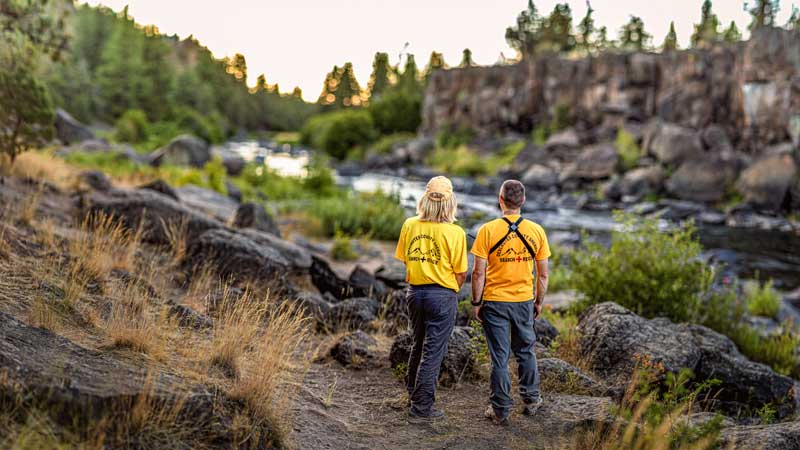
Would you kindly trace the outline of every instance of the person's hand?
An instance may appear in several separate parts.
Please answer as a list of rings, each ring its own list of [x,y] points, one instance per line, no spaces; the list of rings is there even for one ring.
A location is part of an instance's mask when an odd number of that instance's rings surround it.
[[[482,305],[480,306],[474,306],[473,309],[473,317],[481,323],[483,323],[483,321],[480,316],[480,312],[482,307]]]
[[[541,313],[542,307],[542,303],[536,302],[534,302],[534,316],[533,314],[534,320],[537,319],[538,319]]]

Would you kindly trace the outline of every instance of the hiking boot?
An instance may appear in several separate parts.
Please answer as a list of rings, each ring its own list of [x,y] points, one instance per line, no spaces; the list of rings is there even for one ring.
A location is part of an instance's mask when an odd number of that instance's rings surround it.
[[[412,409],[409,409],[408,416],[413,421],[433,421],[445,418],[445,413],[440,410],[431,410],[430,413],[424,415],[416,412]]]
[[[543,399],[540,397],[539,399],[531,403],[526,403],[523,407],[522,414],[527,416],[531,416],[535,415],[543,403]]]
[[[496,413],[491,405],[489,405],[486,410],[484,416],[488,419],[492,420],[495,425],[505,426],[509,426],[509,420],[508,416],[501,418],[497,417]]]

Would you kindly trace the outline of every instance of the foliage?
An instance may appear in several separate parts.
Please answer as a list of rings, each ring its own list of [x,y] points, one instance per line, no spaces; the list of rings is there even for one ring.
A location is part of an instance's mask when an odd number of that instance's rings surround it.
[[[452,149],[461,146],[468,145],[474,137],[474,131],[470,128],[465,127],[453,128],[444,127],[436,136],[436,146],[439,148]]]
[[[331,257],[335,260],[340,261],[352,261],[358,259],[358,256],[353,249],[350,237],[346,236],[339,232],[336,232],[334,237],[334,241],[330,253]]]
[[[800,8],[793,4],[792,7],[792,11],[790,17],[787,22],[786,27],[791,30],[800,30]],[[734,21],[731,23],[735,25]]]
[[[134,144],[142,142],[147,139],[149,126],[149,121],[145,112],[138,109],[127,110],[116,122],[115,127],[114,137],[117,141],[126,142]]]
[[[494,175],[500,170],[509,166],[526,144],[522,141],[518,141],[507,145],[494,154],[487,156],[481,156],[476,151],[465,145],[461,145],[457,147],[437,147],[428,155],[425,161],[427,165],[441,172],[459,176],[475,176]]]
[[[491,360],[488,345],[481,323],[476,320],[471,320],[469,324],[472,329],[470,336],[471,345],[470,348],[471,352],[474,357],[476,362],[480,365],[488,364]]]
[[[207,186],[211,189],[216,191],[224,195],[227,195],[227,187],[225,183],[227,172],[221,158],[216,157],[204,164],[203,171],[205,177]]]
[[[0,3],[0,35],[4,40],[11,37],[20,38],[48,56],[54,60],[58,60],[66,46],[67,40],[67,34],[64,27],[65,11],[53,7],[48,0],[5,0]]]
[[[419,71],[413,54],[408,54],[406,57],[406,61],[403,72],[399,74],[395,88],[408,95],[422,95],[423,89],[422,83],[420,82]]]
[[[424,70],[425,83],[426,87],[432,74],[437,70],[446,68],[448,66],[445,62],[443,54],[439,52],[432,51],[430,56],[429,61]]]
[[[780,295],[774,290],[772,279],[763,284],[756,281],[745,283],[744,288],[748,310],[751,315],[769,317],[775,318],[780,310],[781,302]]]
[[[376,52],[372,65],[373,69],[368,84],[369,95],[371,101],[378,99],[381,95],[390,85],[390,77],[392,74],[392,68],[389,62],[388,54],[384,52]]]
[[[584,294],[580,307],[608,301],[613,301],[646,317],[665,316],[676,322],[688,321],[696,317],[701,306],[701,295],[708,290],[714,271],[699,259],[701,247],[695,236],[695,229],[691,224],[679,226],[668,230],[661,230],[656,219],[641,219],[634,216],[618,213],[615,217],[621,228],[612,232],[611,245],[609,250],[596,243],[589,243],[574,253],[571,262],[573,271],[571,279],[575,289]]]
[[[534,4],[533,0],[529,0],[527,9],[518,14],[515,25],[507,28],[505,34],[505,38],[509,45],[517,51],[521,58],[527,58],[535,54],[539,39],[539,31],[542,21],[537,9]]]
[[[735,21],[731,21],[729,26],[723,33],[722,37],[725,42],[731,43],[735,43],[741,41],[742,37],[741,33],[739,30]]]
[[[575,124],[575,118],[570,107],[565,104],[558,104],[553,111],[552,118],[548,121],[540,122],[534,129],[532,133],[532,139],[534,143],[541,146],[545,144],[547,140],[550,136]]]
[[[670,27],[667,35],[666,36],[662,45],[662,51],[666,52],[673,51],[678,49],[677,35],[675,30],[674,21],[670,22]]]
[[[216,113],[204,115],[190,107],[180,106],[175,108],[174,117],[174,121],[179,129],[185,132],[192,134],[210,143],[222,143],[224,139],[224,135],[222,123],[223,119]]]
[[[567,290],[572,288],[571,280],[572,272],[568,265],[571,257],[570,252],[559,246],[554,244],[550,246],[551,250],[551,256],[549,265],[548,292],[557,292]]]
[[[382,155],[390,153],[395,145],[404,142],[414,139],[415,135],[411,133],[393,133],[395,134],[386,135],[377,140],[370,148],[371,151],[376,154]]]
[[[367,108],[377,131],[383,134],[389,134],[403,132],[407,132],[412,133],[416,131],[421,122],[422,97],[420,95],[410,94],[398,89],[389,89],[386,93],[371,103]]]
[[[615,144],[616,149],[620,159],[620,163],[624,171],[630,170],[636,166],[642,154],[642,150],[637,143],[635,137],[629,132],[622,128],[621,127],[618,131]]]
[[[472,52],[469,48],[465,48],[462,53],[462,59],[460,63],[459,62],[459,67],[464,68],[472,67],[476,65],[472,57]]]
[[[0,37],[7,41],[0,48],[0,155],[5,154],[13,161],[18,154],[42,144],[51,138],[53,130],[54,113],[48,92],[45,87],[34,75],[35,48],[18,36],[10,36],[6,33],[0,33]]]
[[[323,150],[333,157],[339,159],[344,159],[349,151],[354,147],[367,145],[374,140],[376,133],[371,115],[365,110],[355,110],[332,111],[331,112],[312,117],[301,130],[301,142],[314,148]]]
[[[575,38],[572,28],[572,14],[571,9],[568,3],[557,3],[551,13],[542,23],[541,29],[539,31],[539,48],[544,51],[561,52],[569,52],[575,48]]]
[[[595,33],[595,21],[593,17],[594,11],[590,3],[587,2],[587,11],[584,17],[578,25],[578,32],[576,46],[586,53],[591,53],[594,48],[593,36]]]
[[[752,4],[749,2],[745,2],[745,7],[751,15],[752,19],[751,23],[749,27],[751,31],[761,27],[766,27],[775,26],[775,21],[777,13],[778,13],[780,0],[753,0]]]
[[[326,236],[333,236],[338,232],[351,236],[358,237],[368,236],[375,239],[384,240],[395,240],[399,234],[400,229],[405,218],[405,210],[400,206],[397,198],[378,192],[376,193],[351,193],[347,195],[318,199],[312,202],[312,214],[320,219],[322,231]]]
[[[651,39],[651,35],[645,31],[644,24],[641,18],[636,16],[631,16],[629,22],[622,27],[619,32],[619,45],[622,49],[634,51],[642,51],[648,48]]]
[[[701,19],[700,23],[694,25],[694,31],[691,37],[691,43],[692,47],[701,47],[712,43],[718,40],[720,35],[719,30],[719,26],[720,24],[717,15],[712,12],[712,4],[710,0],[704,0],[702,6]]]

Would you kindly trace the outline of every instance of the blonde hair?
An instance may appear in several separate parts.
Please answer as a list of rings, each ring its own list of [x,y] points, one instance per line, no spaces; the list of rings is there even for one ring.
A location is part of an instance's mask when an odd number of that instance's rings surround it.
[[[435,193],[428,193],[422,195],[417,205],[417,213],[421,221],[427,222],[446,223],[455,223],[458,204],[455,193],[449,195],[449,198],[441,194]]]

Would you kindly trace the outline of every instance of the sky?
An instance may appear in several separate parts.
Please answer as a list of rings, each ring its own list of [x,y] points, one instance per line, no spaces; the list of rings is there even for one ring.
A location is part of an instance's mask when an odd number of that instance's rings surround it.
[[[87,0],[92,5],[103,4],[117,11],[128,5],[130,14],[141,24],[154,24],[165,34],[177,34],[181,39],[193,34],[219,58],[239,53],[245,54],[248,67],[248,82],[252,84],[258,74],[264,73],[269,84],[278,83],[282,92],[291,92],[294,86],[300,86],[307,101],[315,101],[321,90],[325,74],[335,66],[352,61],[359,83],[366,88],[374,55],[378,51],[389,52],[391,64],[397,62],[404,48],[414,55],[421,70],[433,50],[442,52],[448,65],[456,65],[460,62],[463,48],[470,48],[477,64],[488,65],[498,62],[501,52],[508,57],[516,55],[503,39],[506,27],[514,23],[518,13],[527,6],[527,0],[178,0]],[[607,26],[612,37],[632,14],[641,17],[658,46],[668,31],[670,21],[674,21],[680,45],[688,46],[693,24],[699,20],[702,0],[592,0],[597,26]],[[715,0],[712,8],[726,27],[734,19],[744,33],[750,21],[742,0]],[[568,0],[576,25],[586,12],[586,0]],[[783,25],[791,13],[791,1],[783,0],[777,21]],[[534,2],[542,13],[549,13],[558,0],[538,0]]]

